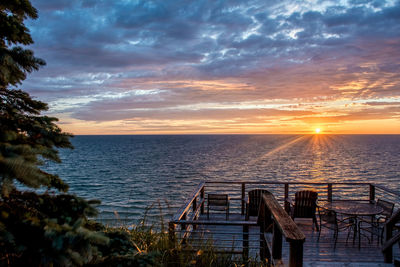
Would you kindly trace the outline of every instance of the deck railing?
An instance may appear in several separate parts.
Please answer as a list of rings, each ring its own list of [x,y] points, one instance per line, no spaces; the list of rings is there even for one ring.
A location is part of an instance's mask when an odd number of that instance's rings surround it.
[[[169,229],[170,239],[175,239],[175,225],[180,224],[182,230],[184,231],[181,239],[184,241],[190,233],[188,226],[184,221],[196,221],[200,213],[204,215],[205,194],[204,196],[205,188],[205,182],[201,182],[197,188],[193,192],[188,200],[177,212],[169,223]],[[193,229],[196,229],[196,224],[194,225],[192,224]],[[188,213],[192,216],[189,218]]]
[[[268,258],[268,262],[271,262],[275,265],[283,265],[282,258],[282,237],[284,237],[289,244],[290,249],[289,254],[289,267],[301,267],[303,264],[303,244],[305,241],[305,236],[285,210],[282,207],[275,198],[273,194],[264,193],[261,203],[260,210],[258,218],[258,222],[260,226],[261,252],[262,258]],[[272,239],[269,243],[267,238],[266,234],[270,229],[272,225]]]
[[[276,202],[283,208],[285,204],[285,199],[293,198],[296,191],[307,189],[311,189],[318,192],[318,202],[338,200],[347,200],[372,202],[380,198],[399,203],[399,193],[379,185],[375,185],[370,183],[348,183],[344,182],[334,183],[310,182],[272,182],[268,181],[264,182],[228,181],[219,182],[213,181],[207,181],[200,183],[183,206],[177,212],[169,223],[170,238],[177,238],[179,242],[185,243],[193,233],[200,233],[202,230],[198,226],[213,226],[224,225],[228,227],[233,227],[240,228],[241,238],[236,237],[235,242],[241,242],[242,251],[238,251],[231,248],[230,253],[241,253],[245,260],[248,256],[249,249],[259,250],[259,256],[265,256],[261,241],[258,248],[249,246],[249,240],[254,233],[249,233],[249,227],[258,225],[255,221],[245,221],[246,205],[246,196],[249,191],[255,189],[266,189],[272,193]],[[201,215],[204,214],[206,199],[206,194],[216,194],[214,193],[227,194],[230,196],[230,214],[237,214],[238,217],[230,216],[228,221],[224,219],[217,220],[210,218],[210,220],[202,219]],[[228,240],[230,235],[235,234],[228,231],[223,233],[217,233],[225,236],[221,239]],[[289,239],[285,236],[286,232],[282,233],[288,241]],[[223,250],[229,252],[229,248]],[[279,222],[279,218],[274,218]],[[296,252],[296,255],[302,253]],[[256,236],[260,236],[259,232]]]
[[[394,237],[393,235],[393,231],[395,227],[400,221],[400,210],[399,210],[386,222],[384,231],[385,233],[385,241],[382,250],[384,257],[385,263],[392,263],[393,253],[393,245],[396,243],[400,242],[400,232],[398,232]]]

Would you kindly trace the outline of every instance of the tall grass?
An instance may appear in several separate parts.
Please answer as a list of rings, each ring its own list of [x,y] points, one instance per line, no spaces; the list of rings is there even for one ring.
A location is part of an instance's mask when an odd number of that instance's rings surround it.
[[[159,201],[149,207],[138,224],[132,225],[121,225],[117,227],[107,227],[103,229],[106,235],[115,239],[119,239],[124,236],[124,242],[115,242],[114,245],[122,246],[121,250],[116,248],[115,253],[112,253],[101,262],[95,265],[102,266],[118,264],[122,266],[157,266],[163,267],[178,266],[176,267],[195,266],[261,266],[262,264],[251,259],[244,262],[231,254],[227,253],[218,253],[211,240],[198,241],[194,244],[190,239],[183,243],[179,242],[178,238],[172,238],[168,233],[160,202]],[[148,221],[148,212],[156,206],[157,205],[159,215],[158,221]]]

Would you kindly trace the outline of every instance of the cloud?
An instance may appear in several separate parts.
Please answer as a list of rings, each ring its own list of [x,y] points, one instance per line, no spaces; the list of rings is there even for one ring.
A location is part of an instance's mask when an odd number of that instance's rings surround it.
[[[324,99],[320,111],[341,101],[378,101],[383,98],[400,98],[400,15],[400,3],[396,1],[369,1],[365,0],[296,2],[292,1],[211,1],[202,0],[188,1],[163,0],[147,1],[56,1],[33,0],[32,4],[38,8],[40,19],[28,23],[35,41],[32,48],[38,56],[45,59],[48,64],[40,71],[31,75],[22,87],[50,104],[56,114],[67,113],[73,118],[90,121],[107,121],[140,117],[167,119],[168,115],[183,120],[185,116],[214,117],[221,120],[254,115],[248,110],[244,110],[238,103],[245,102],[286,101],[294,106],[300,103],[310,103]],[[135,95],[138,90],[159,93]],[[388,119],[396,115],[392,112],[387,112]],[[195,110],[190,112],[181,112],[182,108]],[[365,116],[375,116],[365,110]],[[219,113],[221,105],[226,108]]]

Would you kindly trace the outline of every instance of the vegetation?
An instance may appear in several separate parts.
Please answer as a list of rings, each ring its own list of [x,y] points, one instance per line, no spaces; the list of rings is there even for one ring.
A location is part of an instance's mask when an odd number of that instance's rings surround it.
[[[95,261],[102,256],[97,246],[103,246],[109,243],[109,238],[100,232],[93,231],[86,227],[88,221],[86,216],[95,216],[96,210],[92,207],[92,203],[75,196],[61,193],[67,192],[68,187],[57,175],[46,172],[40,168],[46,160],[60,162],[57,148],[73,148],[69,140],[71,135],[63,132],[55,123],[57,119],[40,114],[48,109],[47,104],[31,98],[29,94],[17,88],[31,71],[37,70],[46,63],[42,60],[35,57],[33,51],[23,48],[33,42],[28,30],[24,24],[26,18],[37,19],[37,11],[28,0],[2,0],[0,4],[0,190],[0,265],[7,265],[54,265],[81,265]],[[16,183],[35,189],[43,187],[57,190],[59,194],[38,194],[34,192],[21,192],[16,189]]]

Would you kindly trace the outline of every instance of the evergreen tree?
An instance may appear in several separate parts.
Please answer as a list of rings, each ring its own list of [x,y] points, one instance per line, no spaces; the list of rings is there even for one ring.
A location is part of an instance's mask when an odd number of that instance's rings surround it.
[[[41,116],[40,113],[48,108],[46,103],[32,99],[28,93],[10,88],[17,86],[26,78],[26,74],[46,64],[43,60],[35,57],[33,51],[21,47],[20,45],[28,45],[34,43],[24,22],[28,18],[37,19],[37,11],[28,0],[3,0],[0,4],[0,135],[0,175],[1,195],[6,197],[12,188],[15,180],[29,187],[37,188],[41,186],[66,191],[69,187],[56,175],[45,172],[38,167],[46,160],[60,161],[56,148],[72,148],[69,139],[70,135],[62,132],[60,128],[55,124],[56,118]]]
[[[157,257],[163,259],[169,255],[178,255],[166,240],[167,234],[155,235],[150,227],[148,230],[110,229],[87,218],[96,216],[97,211],[91,204],[98,204],[98,201],[88,201],[67,193],[68,187],[57,175],[48,173],[40,168],[46,160],[60,162],[57,148],[73,148],[69,140],[71,135],[63,132],[56,124],[57,118],[40,115],[49,108],[47,104],[31,98],[29,94],[17,88],[29,73],[46,64],[43,60],[35,57],[33,51],[23,48],[33,43],[28,29],[24,24],[24,19],[37,19],[37,11],[28,0],[1,0],[0,5],[0,190],[0,266],[147,266],[162,265],[154,262]],[[42,187],[59,190],[56,194],[17,191],[15,184],[16,181],[28,187],[36,189]],[[135,243],[144,243],[148,248],[153,243],[160,247],[153,253],[147,253],[139,249]]]
[[[81,265],[91,262],[95,262],[102,257],[97,246],[106,246],[110,240],[102,233],[90,230],[88,216],[95,216],[97,211],[91,206],[91,202],[75,196],[61,193],[68,191],[68,186],[57,175],[48,173],[40,168],[46,160],[60,162],[57,148],[73,148],[69,140],[71,135],[63,132],[56,124],[57,118],[40,115],[48,109],[47,104],[31,98],[29,94],[17,88],[31,71],[37,70],[46,63],[43,60],[35,57],[33,51],[20,47],[34,43],[27,28],[24,24],[24,19],[37,19],[37,11],[28,0],[1,0],[0,5],[0,188],[0,266],[9,265],[22,266],[54,265],[58,266]],[[16,181],[28,187],[35,188],[43,187],[56,189],[61,192],[57,194],[40,194],[33,192],[19,192],[14,185]]]

